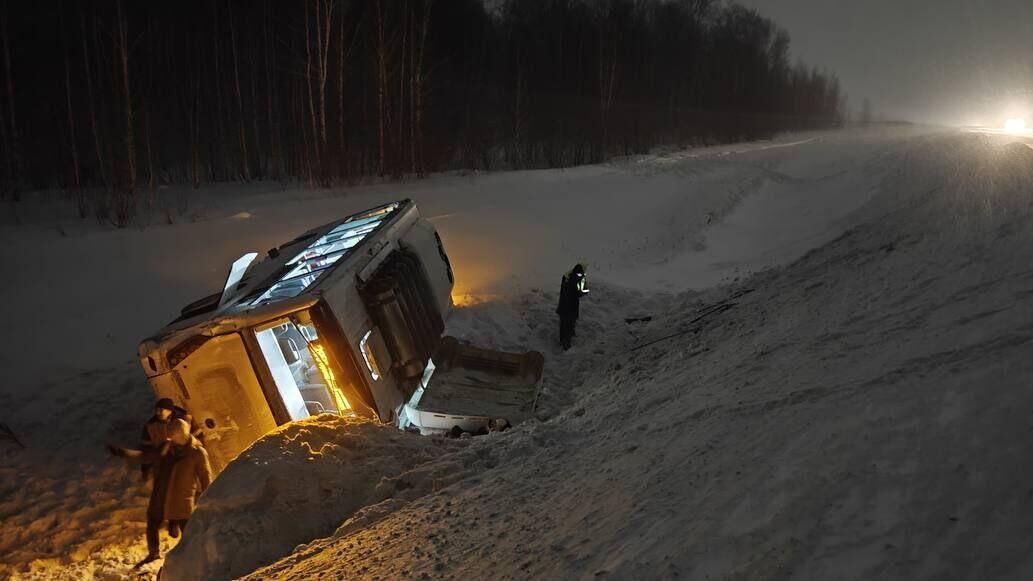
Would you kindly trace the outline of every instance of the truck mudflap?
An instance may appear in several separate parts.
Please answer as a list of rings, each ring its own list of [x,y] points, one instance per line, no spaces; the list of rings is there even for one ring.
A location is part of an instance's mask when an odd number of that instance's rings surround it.
[[[534,413],[541,388],[544,368],[544,356],[539,352],[512,353],[476,347],[449,336],[441,339],[417,391],[405,407],[406,422],[426,434],[447,432],[457,427],[463,431],[477,433],[488,429],[489,421],[503,419],[515,425],[531,417]]]

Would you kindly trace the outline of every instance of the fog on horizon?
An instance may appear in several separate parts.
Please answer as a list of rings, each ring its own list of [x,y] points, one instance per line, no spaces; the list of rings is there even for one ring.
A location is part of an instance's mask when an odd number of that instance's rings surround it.
[[[955,125],[1000,125],[1006,117],[1033,117],[1033,1],[1024,0],[868,0],[859,3],[838,0],[737,0],[780,23],[791,35],[793,56],[838,75],[850,100],[850,109],[857,112],[864,98],[870,99],[874,111],[890,118]]]

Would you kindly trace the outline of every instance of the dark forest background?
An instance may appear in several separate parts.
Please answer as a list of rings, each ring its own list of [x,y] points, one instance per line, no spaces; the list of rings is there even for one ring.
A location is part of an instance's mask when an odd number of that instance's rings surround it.
[[[409,0],[179,0],[175,2],[116,0],[0,1],[3,56],[1,133],[3,195],[16,199],[19,191],[41,188],[104,192],[89,199],[116,223],[128,223],[138,191],[171,183],[198,185],[215,181],[302,180],[315,185],[330,185],[368,176],[396,177],[450,169],[544,168],[597,162],[609,156],[645,152],[652,146],[704,144],[766,137],[781,131],[834,126],[842,122],[844,99],[835,77],[789,61],[789,36],[770,21],[743,7],[714,0]],[[80,194],[80,214],[93,211]]]

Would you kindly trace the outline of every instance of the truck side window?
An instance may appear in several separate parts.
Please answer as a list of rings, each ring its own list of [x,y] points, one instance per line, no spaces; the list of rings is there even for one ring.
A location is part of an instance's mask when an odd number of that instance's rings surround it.
[[[308,321],[283,318],[255,328],[255,335],[261,351],[291,421],[322,413],[353,414],[352,407],[335,373],[325,346],[319,342],[315,327]],[[296,317],[301,317],[308,313],[299,313]]]

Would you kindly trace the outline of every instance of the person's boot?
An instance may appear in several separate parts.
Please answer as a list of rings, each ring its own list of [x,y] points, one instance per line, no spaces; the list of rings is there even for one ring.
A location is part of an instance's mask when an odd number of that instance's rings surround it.
[[[146,557],[135,565],[134,568],[139,568],[149,563],[159,560],[161,557],[160,552],[153,551],[148,553]]]
[[[180,530],[179,523],[175,521],[169,521],[168,528],[168,533],[171,538],[178,538],[180,534]]]

